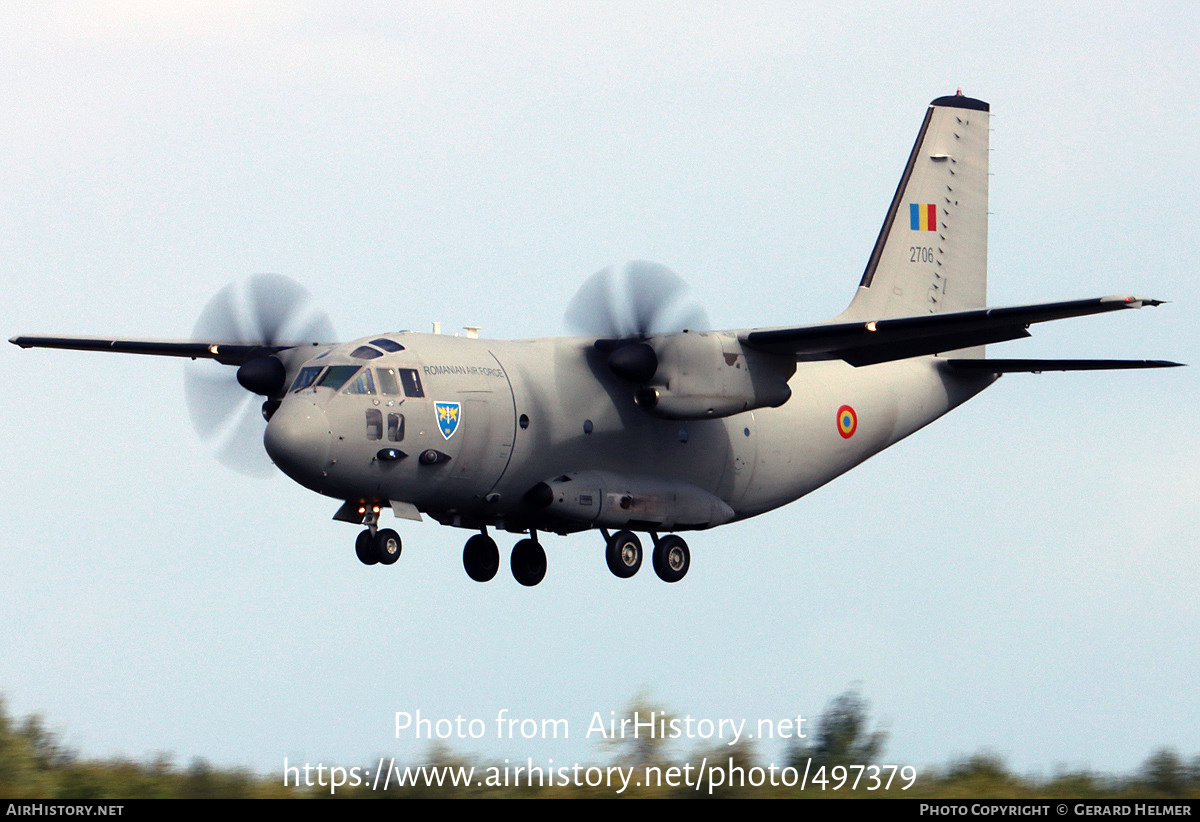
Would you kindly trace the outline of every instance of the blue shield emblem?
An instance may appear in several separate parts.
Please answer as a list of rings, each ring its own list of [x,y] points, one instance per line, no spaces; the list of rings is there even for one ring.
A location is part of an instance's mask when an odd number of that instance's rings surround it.
[[[435,402],[434,405],[438,426],[444,438],[448,440],[453,436],[459,425],[461,418],[461,404],[457,402]]]

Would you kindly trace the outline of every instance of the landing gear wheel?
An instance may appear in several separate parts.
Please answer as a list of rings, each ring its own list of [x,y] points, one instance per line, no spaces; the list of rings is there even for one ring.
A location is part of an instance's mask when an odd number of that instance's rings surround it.
[[[373,565],[378,563],[379,559],[374,549],[372,537],[369,530],[363,530],[357,537],[355,545],[355,550],[358,558],[364,565]]]
[[[391,529],[380,529],[376,533],[372,543],[379,562],[386,565],[394,564],[399,558],[402,550],[401,539],[397,532]]]
[[[643,550],[639,538],[630,530],[621,530],[610,536],[607,542],[606,558],[609,569],[616,576],[620,578],[630,578],[640,569],[643,557]]]
[[[653,552],[652,560],[655,572],[665,582],[672,583],[680,581],[686,574],[690,566],[690,551],[685,541],[677,535],[669,535],[659,540]]]
[[[487,582],[494,578],[498,570],[500,561],[499,552],[495,541],[491,538],[484,534],[476,534],[467,541],[463,554],[463,565],[470,578],[478,582]]]
[[[535,586],[542,581],[546,573],[547,563],[546,557],[543,547],[534,539],[522,539],[514,546],[511,557],[511,569],[514,577],[522,585],[529,587]]]

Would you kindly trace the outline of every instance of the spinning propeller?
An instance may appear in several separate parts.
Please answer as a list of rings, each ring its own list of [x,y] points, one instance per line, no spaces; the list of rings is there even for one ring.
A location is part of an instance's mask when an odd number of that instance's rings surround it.
[[[658,358],[653,347],[645,341],[652,336],[689,329],[707,329],[707,317],[702,307],[688,295],[688,287],[680,277],[661,264],[644,261],[632,261],[619,268],[608,267],[591,276],[580,288],[566,310],[566,323],[573,331],[600,338],[594,343],[598,350],[608,352],[608,365],[611,371],[626,382],[644,384],[652,379],[658,367]]]
[[[707,318],[702,307],[687,295],[688,288],[684,280],[663,265],[646,261],[632,261],[620,267],[609,266],[587,278],[566,309],[566,322],[574,330],[588,336],[644,339],[654,334],[707,327]]]
[[[248,475],[266,475],[272,472],[271,464],[262,447],[263,420],[261,395],[274,400],[285,391],[286,367],[274,353],[297,342],[332,341],[334,332],[328,316],[311,305],[310,295],[296,282],[277,274],[261,274],[223,288],[207,303],[196,324],[192,338],[230,344],[262,346],[262,352],[252,352],[237,370],[235,378],[227,366],[208,360],[191,361],[185,375],[185,390],[190,415],[197,433],[214,448],[219,462]]]

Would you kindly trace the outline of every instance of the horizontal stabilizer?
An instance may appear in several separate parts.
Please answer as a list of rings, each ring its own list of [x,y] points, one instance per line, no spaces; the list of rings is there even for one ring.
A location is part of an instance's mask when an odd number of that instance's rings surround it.
[[[997,374],[1010,373],[1040,373],[1046,371],[1077,371],[1110,370],[1179,367],[1185,364],[1162,360],[1113,360],[1091,359],[948,359],[946,363],[957,369]]]
[[[945,352],[1029,336],[1028,326],[1035,323],[1161,304],[1161,301],[1134,296],[1111,296],[1081,300],[873,320],[862,322],[838,322],[801,327],[753,330],[739,335],[742,342],[752,348],[776,354],[793,353],[798,361],[842,359],[855,366],[860,366]]]

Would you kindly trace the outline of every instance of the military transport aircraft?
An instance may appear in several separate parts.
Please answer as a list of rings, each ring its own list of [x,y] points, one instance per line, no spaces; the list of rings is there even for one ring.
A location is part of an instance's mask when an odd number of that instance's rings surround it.
[[[392,564],[401,554],[401,538],[394,529],[379,527],[380,512],[474,530],[462,553],[466,572],[478,582],[492,579],[501,559],[489,528],[525,535],[512,548],[510,566],[517,581],[530,587],[542,581],[548,564],[537,534],[600,530],[610,571],[619,577],[632,577],[643,562],[641,533],[650,535],[653,570],[666,582],[677,582],[689,571],[690,550],[678,532],[705,529],[761,514],[800,498],[968,400],[1005,373],[1171,366],[1163,361],[986,359],[983,346],[1027,336],[1032,323],[1160,304],[1158,300],[1125,295],[1003,308],[986,308],[989,105],[958,93],[931,102],[854,297],[843,314],[823,324],[710,332],[697,312],[679,306],[682,283],[663,267],[637,263],[624,270],[630,294],[621,298],[605,271],[586,282],[567,315],[586,336],[506,341],[408,332],[376,334],[339,344],[319,318],[287,335],[304,293],[275,275],[254,278],[241,302],[228,288],[207,305],[192,342],[15,336],[16,345],[188,357],[235,367],[239,386],[264,398],[265,450],[276,466],[295,481],[340,503],[334,518],[365,526],[355,545],[363,564]],[[189,401],[202,432],[221,424],[205,408],[216,387],[200,379],[190,382]]]

